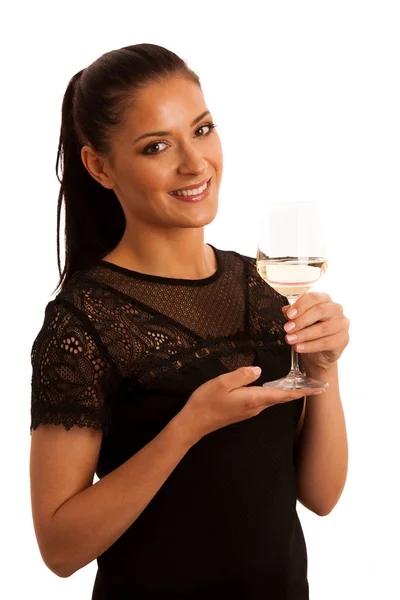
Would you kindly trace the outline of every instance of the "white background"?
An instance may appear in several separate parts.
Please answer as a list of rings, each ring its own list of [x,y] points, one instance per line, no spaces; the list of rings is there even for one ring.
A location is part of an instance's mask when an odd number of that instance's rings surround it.
[[[205,231],[206,242],[255,257],[259,213],[267,200],[317,200],[326,216],[326,231],[330,244],[328,273],[317,286],[342,305],[351,321],[351,342],[340,360],[341,393],[347,420],[350,452],[349,479],[339,504],[329,516],[320,518],[300,506],[299,511],[308,547],[310,600],[400,599],[398,572],[400,523],[398,488],[399,369],[398,364],[399,314],[397,280],[400,130],[399,41],[400,20],[398,2],[364,0],[253,2],[165,2],[24,2],[2,11],[1,126],[2,182],[1,225],[2,285],[2,445],[1,548],[6,557],[0,585],[8,600],[30,596],[51,599],[90,599],[96,570],[95,561],[66,580],[59,578],[46,568],[39,554],[31,520],[29,486],[31,345],[43,322],[44,310],[58,281],[56,258],[56,211],[58,188],[55,171],[62,97],[70,77],[105,52],[129,44],[148,42],[163,45],[179,54],[200,76],[207,104],[217,124],[225,153],[219,215]]]

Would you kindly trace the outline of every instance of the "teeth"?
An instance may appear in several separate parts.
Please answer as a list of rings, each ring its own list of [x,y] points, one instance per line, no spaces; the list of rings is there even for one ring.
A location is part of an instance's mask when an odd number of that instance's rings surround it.
[[[197,195],[201,193],[206,189],[208,184],[206,182],[202,187],[195,189],[191,190],[187,190],[172,192],[173,195],[184,196],[190,196]]]

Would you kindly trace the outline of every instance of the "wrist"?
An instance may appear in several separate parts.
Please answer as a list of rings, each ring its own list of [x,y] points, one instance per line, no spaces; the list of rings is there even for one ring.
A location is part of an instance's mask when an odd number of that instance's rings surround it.
[[[189,449],[201,439],[201,436],[197,433],[193,422],[183,409],[168,423],[167,426],[173,434],[175,440],[185,449]]]
[[[302,365],[307,376],[311,377],[315,379],[320,379],[326,381],[330,379],[338,379],[338,366],[337,361],[334,362],[325,367],[319,367],[309,362],[303,355],[302,360]]]

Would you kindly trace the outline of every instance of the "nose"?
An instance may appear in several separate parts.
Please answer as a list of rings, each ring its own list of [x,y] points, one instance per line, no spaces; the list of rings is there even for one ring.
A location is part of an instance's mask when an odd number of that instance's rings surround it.
[[[178,169],[179,173],[184,175],[187,174],[196,174],[201,175],[207,171],[207,162],[204,157],[202,153],[191,144],[187,144],[182,150],[180,163]]]

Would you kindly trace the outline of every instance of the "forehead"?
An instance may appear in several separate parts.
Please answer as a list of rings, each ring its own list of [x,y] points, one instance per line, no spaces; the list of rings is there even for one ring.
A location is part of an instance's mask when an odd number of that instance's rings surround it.
[[[199,85],[194,82],[182,77],[173,77],[160,82],[149,84],[139,92],[132,107],[126,110],[126,123],[139,132],[149,127],[155,129],[164,129],[188,125],[198,115],[207,110],[203,93]]]

